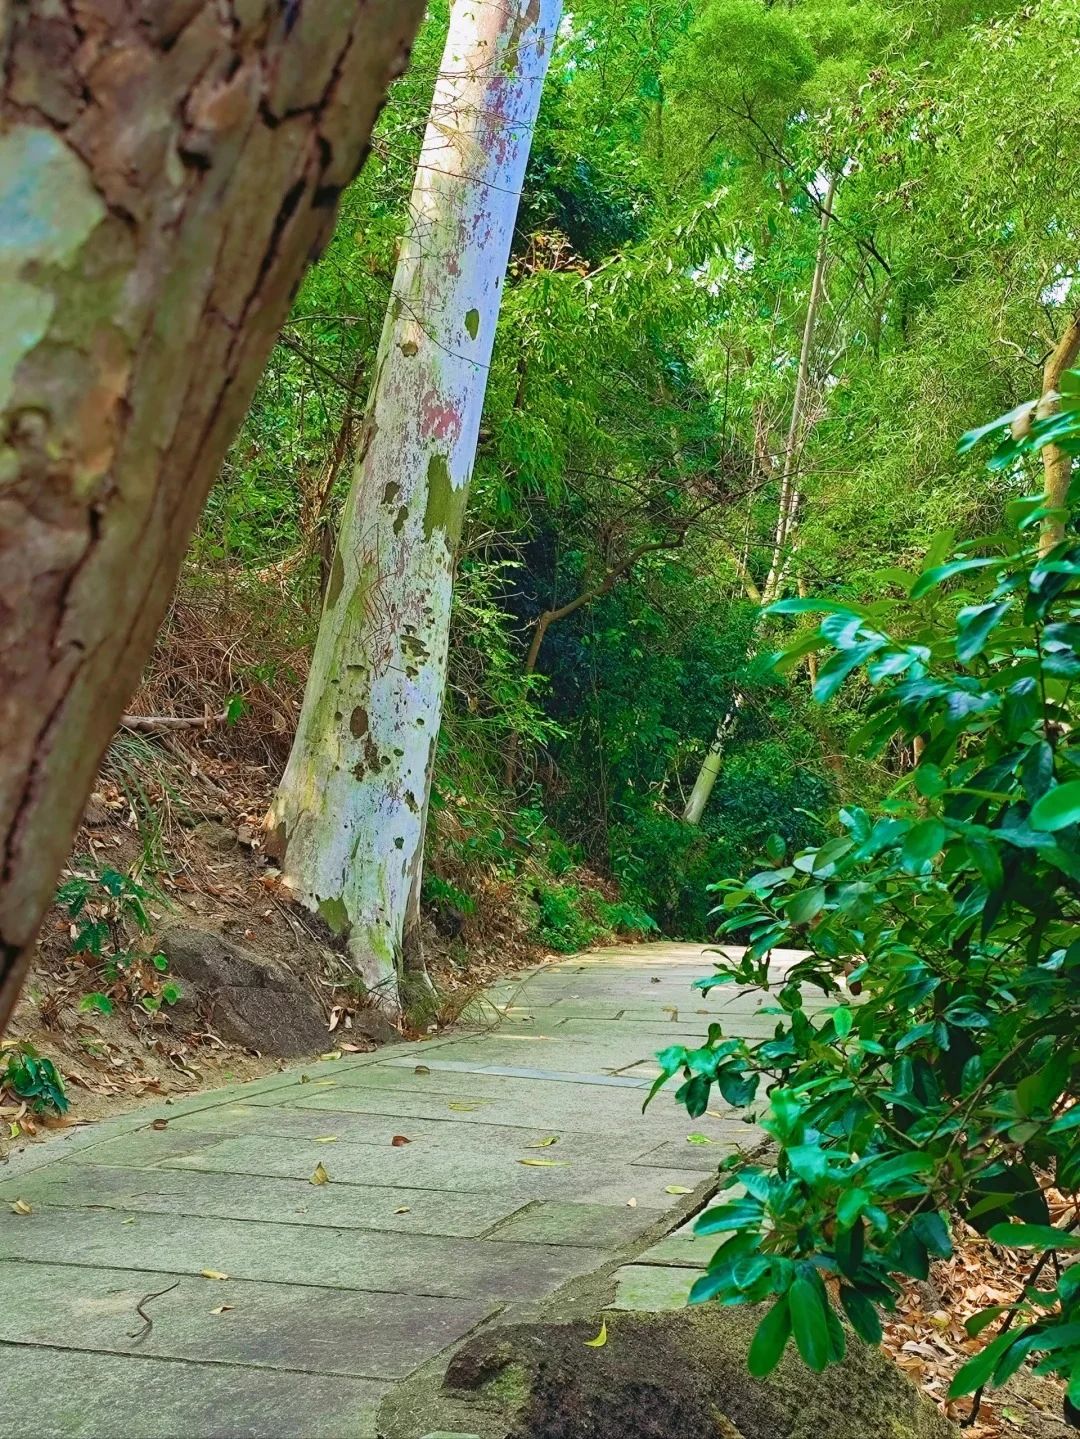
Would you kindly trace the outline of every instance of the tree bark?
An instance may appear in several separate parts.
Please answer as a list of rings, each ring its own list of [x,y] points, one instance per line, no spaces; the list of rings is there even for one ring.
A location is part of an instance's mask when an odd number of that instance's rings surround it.
[[[151,647],[203,499],[242,415],[301,274],[333,226],[337,197],[356,172],[389,81],[404,68],[421,0],[254,1],[242,6],[211,0],[130,0],[124,4],[23,0],[5,7],[0,24],[0,216],[4,324],[0,350],[0,1024],[11,1015],[36,935],[100,760]]]
[[[764,602],[769,605],[777,598],[783,571],[784,548],[795,517],[795,481],[797,464],[802,448],[803,427],[809,383],[809,375],[824,284],[829,232],[839,175],[834,174],[830,179],[820,216],[818,241],[810,294],[808,300],[791,414],[784,454],[779,509],[772,561],[764,590]]]
[[[405,920],[422,871],[425,814],[445,685],[454,560],[474,457],[503,283],[536,114],[561,11],[560,0],[456,0],[410,206],[411,224],[403,244],[360,444],[360,455],[344,514],[296,741],[266,824],[292,892],[345,938],[354,963],[369,989],[390,1010],[398,1008]]]
[[[1057,413],[1060,408],[1060,386],[1065,372],[1074,366],[1080,351],[1080,309],[1071,318],[1057,344],[1045,363],[1043,379],[1043,392],[1036,408],[1036,416],[1041,419]],[[1061,511],[1066,508],[1072,472],[1072,457],[1057,445],[1047,444],[1042,449],[1045,500],[1048,508]],[[1047,553],[1065,538],[1065,519],[1062,515],[1047,518],[1043,526],[1040,542],[1041,553]]]

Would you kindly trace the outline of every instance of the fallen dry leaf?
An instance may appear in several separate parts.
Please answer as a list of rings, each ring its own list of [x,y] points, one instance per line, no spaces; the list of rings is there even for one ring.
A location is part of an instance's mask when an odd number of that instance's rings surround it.
[[[392,1147],[402,1147],[411,1143],[412,1141],[407,1137],[398,1133],[392,1137],[391,1143]]]
[[[323,1144],[338,1142],[338,1136],[334,1135],[326,1135],[314,1137],[313,1142]]]
[[[414,1067],[414,1074],[419,1075],[429,1075],[431,1072],[430,1067],[422,1064],[421,1064]]]
[[[412,1212],[409,1206],[402,1206],[394,1210],[395,1215],[400,1215]]]
[[[233,1310],[235,1306],[224,1304],[211,1310],[210,1313],[216,1315]]]
[[[316,1166],[310,1178],[309,1182],[313,1185],[319,1186],[327,1184],[330,1180],[329,1174],[320,1161]]]
[[[21,1198],[16,1198],[11,1205],[11,1210],[14,1214],[21,1215],[29,1215],[33,1212],[32,1207],[29,1203]]]
[[[601,1327],[597,1336],[593,1339],[584,1341],[586,1347],[593,1347],[597,1348],[602,1347],[607,1344],[607,1336],[606,1321],[602,1321]]]
[[[691,1188],[686,1186],[674,1184],[665,1187],[665,1193],[672,1195],[685,1195],[693,1192]]]
[[[208,1268],[200,1271],[201,1276],[210,1280],[223,1281],[228,1280],[229,1275],[224,1272]]]
[[[478,1103],[458,1102],[449,1102],[448,1107],[451,1111],[462,1112],[473,1112],[481,1107]]]
[[[530,1143],[525,1147],[532,1148],[544,1148],[552,1146],[558,1143],[558,1136],[548,1136]]]
[[[560,1161],[545,1159],[524,1158],[517,1161],[520,1165],[536,1167],[565,1167],[569,1161]]]

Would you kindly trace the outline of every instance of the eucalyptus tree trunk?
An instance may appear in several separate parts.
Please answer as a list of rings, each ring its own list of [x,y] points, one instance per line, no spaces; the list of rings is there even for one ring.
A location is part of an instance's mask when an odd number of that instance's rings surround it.
[[[384,331],[353,483],[345,508],[297,736],[266,825],[290,890],[341,935],[365,984],[388,1009],[397,1008],[406,917],[421,874],[426,810],[445,684],[454,561],[474,458],[504,276],[542,87],[560,17],[561,0],[455,0]]]
[[[770,568],[765,584],[755,602],[761,605],[748,646],[748,654],[753,652],[765,609],[778,598],[783,581],[788,544],[797,524],[800,504],[797,470],[803,448],[805,419],[810,385],[810,371],[824,287],[829,231],[839,176],[833,175],[830,179],[821,211],[815,261],[804,324],[792,406],[782,462],[780,492]],[[722,768],[724,754],[744,700],[742,693],[737,691],[727,712],[721,717],[683,812],[683,821],[695,825],[699,824]],[[752,582],[744,572],[743,582],[753,600]]]
[[[300,0],[223,6],[216,0],[129,0],[123,4],[21,0],[0,9],[0,280],[4,321],[0,339],[0,1027],[15,1005],[39,926],[104,751],[150,650],[197,516],[305,268],[334,225],[337,196],[357,170],[390,80],[404,68],[422,0]]]

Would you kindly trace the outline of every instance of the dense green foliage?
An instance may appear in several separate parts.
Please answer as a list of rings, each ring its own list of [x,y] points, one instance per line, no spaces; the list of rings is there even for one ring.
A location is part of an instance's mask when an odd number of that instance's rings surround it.
[[[1043,495],[1014,500],[1000,532],[958,546],[944,533],[917,574],[891,571],[884,596],[864,603],[807,598],[779,602],[780,615],[825,614],[817,630],[788,646],[779,664],[789,669],[813,646],[829,655],[818,676],[817,697],[829,701],[845,683],[863,684],[861,745],[879,754],[895,734],[919,741],[917,761],[875,811],[848,805],[825,842],[791,854],[779,835],[768,842],[770,868],[716,885],[725,932],[746,937],[745,955],[700,982],[703,991],[732,982],[775,992],[775,1033],[750,1044],[714,1025],[699,1050],[665,1050],[660,1085],[681,1072],[680,1098],[694,1117],[706,1111],[714,1084],[731,1105],[760,1107],[778,1153],[774,1165],[733,1164],[727,1185],[742,1190],[698,1219],[698,1233],[727,1235],[692,1297],[737,1302],[773,1300],[750,1350],[754,1372],[769,1372],[791,1337],[814,1370],[843,1355],[845,1340],[825,1279],[837,1281],[839,1303],[856,1332],[872,1342],[882,1337],[878,1307],[893,1308],[900,1274],[926,1279],[932,1258],[949,1254],[952,1216],[1037,1256],[1028,1289],[1014,1309],[986,1309],[969,1326],[978,1334],[1006,1315],[995,1336],[955,1377],[954,1395],[1007,1379],[1027,1357],[1071,1379],[1070,1398],[1080,1404],[1080,1268],[1058,1270],[1037,1286],[1049,1256],[1080,1247],[1075,1222],[1054,1228],[1046,1194],[1080,1191],[1080,1110],[1072,1106],[1080,1055],[1080,750],[1075,743],[1080,647],[1080,548],[1074,536],[1039,554]],[[1080,454],[1080,372],[1067,376],[1065,409],[1014,440],[1007,417],[967,440],[1005,431],[993,465],[1023,475],[1028,455],[1051,440]],[[769,966],[773,950],[808,951],[785,970]],[[831,998],[824,1011],[805,1007],[815,988]]]
[[[780,593],[835,587],[858,597],[882,567],[909,564],[946,521],[968,535],[985,529],[1011,490],[1008,472],[974,485],[948,438],[1038,386],[1038,365],[1063,324],[1074,245],[1078,155],[1055,140],[1076,126],[1080,82],[1064,58],[1076,0],[926,6],[865,0],[803,0],[781,8],[756,0],[584,0],[569,13],[548,84],[521,208],[458,573],[447,716],[441,740],[429,865],[460,887],[460,847],[530,888],[553,852],[610,875],[668,932],[707,934],[706,883],[748,861],[766,824],[795,847],[812,842],[836,797],[883,794],[905,757],[891,750],[872,760],[849,745],[859,707],[844,700],[824,727],[811,708],[805,669],[780,684],[763,663],[757,592],[768,576],[826,176],[839,176],[804,412],[793,441],[797,520],[783,548]],[[389,287],[447,13],[435,4],[326,255],[307,281],[208,511],[187,580],[278,618],[278,639],[238,681],[294,692],[312,636]],[[735,713],[719,781],[699,829],[682,824],[682,807],[719,719]],[[578,604],[546,628],[533,669],[525,662],[542,615]]]

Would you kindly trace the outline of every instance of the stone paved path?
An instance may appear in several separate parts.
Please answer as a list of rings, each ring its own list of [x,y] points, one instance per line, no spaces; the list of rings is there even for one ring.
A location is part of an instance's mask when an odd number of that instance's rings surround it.
[[[649,946],[592,953],[495,985],[489,1027],[308,1065],[252,1083],[125,1115],[27,1149],[0,1172],[0,1435],[102,1439],[366,1439],[377,1434],[375,1412],[391,1387],[477,1327],[622,1258],[615,1305],[653,1308],[682,1301],[701,1256],[685,1222],[707,1195],[719,1160],[747,1127],[717,1113],[693,1123],[663,1095],[643,1118],[640,1105],[656,1069],[651,1056],[667,1043],[700,1040],[711,1014],[724,1007],[729,1027],[764,1034],[753,1000],[718,991],[705,1002],[688,987],[709,965],[698,946]],[[29,1216],[11,1211],[16,1197],[32,1205]],[[687,1141],[688,1129],[707,1135],[709,1144]],[[330,1182],[309,1182],[320,1163]]]

